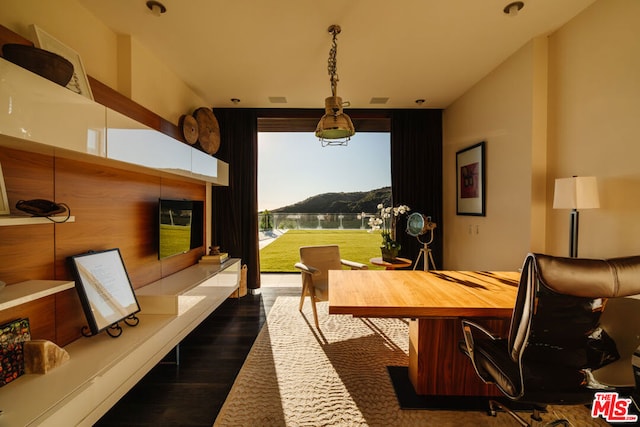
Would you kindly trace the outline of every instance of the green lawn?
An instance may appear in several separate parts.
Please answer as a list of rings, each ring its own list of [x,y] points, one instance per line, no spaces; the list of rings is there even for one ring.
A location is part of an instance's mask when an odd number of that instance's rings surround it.
[[[381,237],[379,232],[370,233],[365,230],[328,230],[290,230],[260,251],[260,266],[262,272],[297,272],[298,270],[294,268],[294,264],[299,261],[299,247],[315,245],[336,244],[340,247],[341,258],[367,264],[370,269],[381,269],[381,267],[374,266],[369,263],[370,258],[381,256],[380,249]]]

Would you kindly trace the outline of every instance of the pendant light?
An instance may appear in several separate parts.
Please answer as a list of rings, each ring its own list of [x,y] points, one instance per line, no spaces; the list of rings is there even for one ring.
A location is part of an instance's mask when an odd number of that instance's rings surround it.
[[[322,146],[337,145],[347,145],[350,138],[356,133],[352,122],[349,116],[343,112],[343,107],[350,104],[347,102],[343,103],[341,98],[337,96],[337,84],[338,80],[337,69],[337,36],[341,31],[340,25],[332,25],[328,28],[328,32],[332,35],[332,46],[329,53],[328,66],[328,71],[330,78],[332,96],[325,99],[325,113],[318,123],[315,134],[320,140]]]

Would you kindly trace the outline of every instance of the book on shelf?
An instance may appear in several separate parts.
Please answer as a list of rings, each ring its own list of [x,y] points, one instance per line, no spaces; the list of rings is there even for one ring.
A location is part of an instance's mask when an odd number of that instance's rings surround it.
[[[24,346],[24,342],[31,340],[29,318],[22,318],[0,325],[0,387],[16,379],[25,373]]]
[[[228,258],[228,253],[219,253],[221,254],[211,255],[203,255],[199,262],[202,263],[215,263],[219,264],[225,262]]]

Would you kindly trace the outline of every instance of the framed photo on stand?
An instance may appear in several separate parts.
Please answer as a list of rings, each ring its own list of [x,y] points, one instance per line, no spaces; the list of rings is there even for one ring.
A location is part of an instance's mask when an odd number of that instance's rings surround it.
[[[74,73],[66,87],[71,90],[92,100],[94,99],[86,73],[80,56],[77,52],[61,42],[37,26],[32,23],[31,28],[34,35],[34,43],[36,47],[55,53],[63,57],[72,63],[74,68]]]
[[[99,251],[92,251],[72,256],[68,258],[75,280],[75,285],[89,326],[82,329],[82,335],[87,336],[96,335],[104,330],[112,337],[119,337],[123,329],[117,324],[122,320],[129,326],[136,326],[139,320],[136,315],[140,310],[134,290],[125,267],[123,259],[118,248]]]
[[[457,193],[456,202],[456,211],[457,215],[464,215],[485,216],[486,212],[485,197],[485,143],[484,141],[461,150],[456,153],[456,189]]]

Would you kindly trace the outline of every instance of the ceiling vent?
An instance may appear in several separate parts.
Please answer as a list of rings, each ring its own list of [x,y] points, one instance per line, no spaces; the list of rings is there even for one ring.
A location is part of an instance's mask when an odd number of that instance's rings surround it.
[[[269,99],[270,103],[277,104],[286,104],[287,102],[287,101],[286,97],[282,96],[270,96]]]
[[[385,104],[388,102],[389,98],[387,97],[372,97],[370,100],[370,104]]]

